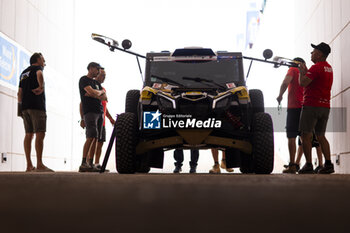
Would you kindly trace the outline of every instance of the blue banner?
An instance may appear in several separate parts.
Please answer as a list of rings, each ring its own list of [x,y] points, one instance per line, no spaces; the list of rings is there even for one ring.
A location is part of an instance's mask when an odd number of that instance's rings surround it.
[[[5,82],[15,87],[17,86],[17,82],[18,76],[17,72],[18,68],[17,66],[18,62],[17,53],[18,49],[17,46],[12,43],[11,42],[0,35],[0,80]]]
[[[19,64],[18,69],[19,75],[20,75],[22,71],[26,69],[28,66],[29,68],[30,62],[30,57],[29,53],[25,52],[24,50],[20,49],[19,54]]]

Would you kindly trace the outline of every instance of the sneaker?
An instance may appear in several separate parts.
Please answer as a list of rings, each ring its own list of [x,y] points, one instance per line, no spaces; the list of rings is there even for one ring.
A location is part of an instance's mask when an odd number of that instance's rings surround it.
[[[297,168],[297,164],[293,164],[291,163],[286,167],[287,168],[283,170],[283,173],[296,174],[297,170],[298,172]]]
[[[314,171],[312,163],[311,165],[310,165],[306,163],[298,172],[300,174],[314,174]]]
[[[94,164],[95,167],[101,171],[102,167],[100,164]],[[104,172],[111,172],[107,169],[106,168]]]
[[[82,163],[80,167],[79,168],[79,172],[91,172],[93,168],[92,167],[92,166],[87,163]]]
[[[182,170],[183,169],[179,166],[176,166],[173,172],[174,173],[180,173]]]
[[[324,166],[320,165],[318,166],[314,169],[314,173],[318,173],[320,169],[324,168],[322,167]]]
[[[295,164],[297,172],[300,170],[300,165],[299,164]],[[288,165],[283,165],[284,168],[288,168],[289,167],[289,163]]]
[[[89,166],[93,167],[92,168],[91,171],[88,172],[99,172],[102,170],[99,168],[94,164],[93,164]]]
[[[332,164],[324,164],[324,166],[320,169],[318,170],[318,174],[330,174],[335,172],[334,169],[334,165]]]
[[[219,164],[215,164],[211,170],[208,172],[211,174],[220,174],[221,172]]]
[[[36,170],[36,168],[34,167],[30,167],[28,168],[27,168],[25,172],[35,172]]]
[[[226,169],[227,172],[232,172],[235,171],[231,168],[227,168],[226,165],[226,161],[225,160],[221,160],[221,162],[220,166],[222,169]]]
[[[198,166],[191,166],[190,169],[189,173],[196,173],[196,167]]]

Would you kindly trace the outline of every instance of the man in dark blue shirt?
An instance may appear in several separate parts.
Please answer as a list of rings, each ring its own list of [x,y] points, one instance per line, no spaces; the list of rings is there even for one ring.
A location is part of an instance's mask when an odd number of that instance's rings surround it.
[[[35,171],[51,172],[53,171],[45,166],[42,161],[42,156],[44,140],[46,129],[46,108],[45,95],[44,82],[43,69],[45,65],[45,60],[41,53],[34,53],[30,59],[30,66],[21,73],[18,92],[18,104],[20,109],[19,114],[23,118],[25,130],[24,148],[27,164],[26,172]],[[36,135],[35,144],[37,159],[37,166],[36,168],[32,165],[31,156],[31,145],[34,134]]]

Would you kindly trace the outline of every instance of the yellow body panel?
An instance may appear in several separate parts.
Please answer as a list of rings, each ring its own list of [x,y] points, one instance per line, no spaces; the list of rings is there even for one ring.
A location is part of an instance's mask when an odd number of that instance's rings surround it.
[[[237,87],[229,90],[225,92],[223,92],[219,94],[215,97],[213,98],[216,99],[224,95],[228,95],[226,94],[231,93],[233,94],[237,93],[238,98],[241,99],[249,99],[248,91],[247,91],[246,87],[242,86],[238,87]]]
[[[160,90],[146,86],[146,88],[145,86],[141,92],[141,97],[140,95],[141,100],[149,100],[151,99],[153,95],[155,95],[159,92],[163,93],[162,94],[167,96],[173,99],[175,98],[171,95],[171,91],[166,89],[162,89]]]
[[[145,86],[141,92],[141,100],[148,100],[152,98],[152,96],[158,92],[159,91],[155,89],[148,86],[146,86],[146,88]]]

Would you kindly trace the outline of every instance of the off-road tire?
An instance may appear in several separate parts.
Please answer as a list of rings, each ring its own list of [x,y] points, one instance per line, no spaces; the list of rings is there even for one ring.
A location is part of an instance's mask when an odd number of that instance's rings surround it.
[[[149,173],[150,169],[149,162],[149,157],[147,153],[140,155],[137,156],[136,163],[136,172],[141,173]]]
[[[137,173],[149,173],[151,169],[149,166],[144,166],[142,167],[141,167],[137,169]]]
[[[241,164],[240,169],[241,173],[245,174],[254,173],[254,169],[252,156],[251,154],[247,154],[243,152],[241,152]]]
[[[129,90],[126,95],[125,112],[130,112],[135,114],[136,116],[137,114],[137,112],[140,95],[140,91],[138,90]]]
[[[264,99],[262,91],[257,89],[251,89],[253,90],[249,90],[249,94],[251,103],[252,112],[253,116],[254,114],[259,112],[263,112],[265,111],[264,106]]]
[[[121,173],[128,174],[135,173],[136,167],[136,157],[135,152],[136,146],[138,142],[137,131],[137,116],[133,113],[124,113],[119,115],[116,122],[116,167],[118,172]]]
[[[269,174],[273,171],[274,161],[274,144],[273,125],[272,120],[270,115],[266,113],[255,113],[252,124],[252,132],[253,136],[252,141],[253,148],[252,155],[254,170],[255,174]]]

